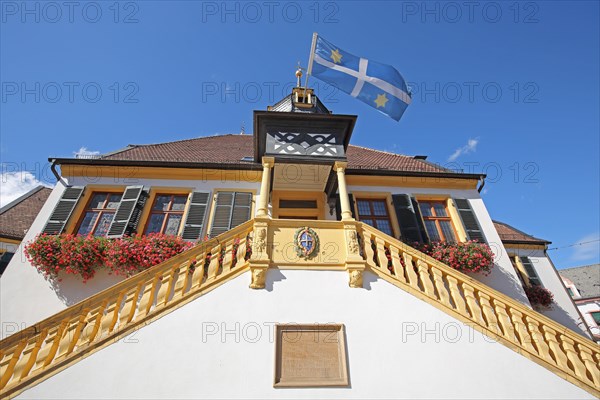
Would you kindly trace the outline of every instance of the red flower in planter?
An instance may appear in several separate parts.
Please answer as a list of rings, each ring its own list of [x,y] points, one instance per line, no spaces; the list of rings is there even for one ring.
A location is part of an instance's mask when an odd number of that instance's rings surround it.
[[[494,265],[493,260],[494,256],[490,247],[486,244],[472,241],[461,243],[433,242],[429,244],[415,243],[412,246],[435,259],[457,270],[489,274]]]
[[[549,290],[538,285],[531,285],[525,287],[525,292],[529,300],[532,305],[539,305],[547,307],[551,305],[553,301],[553,294]]]
[[[91,236],[77,236],[70,234],[61,235],[41,235],[25,246],[25,254],[29,262],[42,272],[46,278],[53,279],[62,271],[68,274],[80,275],[85,282],[93,277],[98,269],[106,267],[117,275],[129,276],[160,263],[193,246],[193,244],[185,241],[179,237],[156,234],[145,236],[126,237],[118,239],[109,239]]]

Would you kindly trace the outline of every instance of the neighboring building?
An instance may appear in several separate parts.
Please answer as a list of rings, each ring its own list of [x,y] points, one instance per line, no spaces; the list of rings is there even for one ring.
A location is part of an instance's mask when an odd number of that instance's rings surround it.
[[[595,340],[600,343],[600,264],[589,265],[560,270],[560,274],[567,289],[581,313]]]
[[[534,307],[537,311],[562,324],[576,331],[585,331],[587,335],[591,336],[580,312],[567,291],[559,274],[547,252],[550,241],[534,237],[517,229],[510,225],[499,221],[494,221],[495,226],[520,281],[523,286],[540,286],[546,288],[553,294],[554,298],[552,305],[548,307],[538,306]]]
[[[51,193],[52,189],[40,185],[17,198],[0,209],[0,276],[2,274],[18,248],[34,220]]]
[[[152,232],[175,233],[192,242],[209,238],[188,251],[127,279],[101,272],[85,284],[71,275],[59,275],[60,280],[49,282],[21,257],[14,257],[0,282],[0,302],[2,323],[0,396],[27,398],[509,398],[590,398],[600,395],[600,351],[582,329],[567,321],[563,325],[533,310],[478,190],[486,176],[453,172],[418,158],[350,145],[357,116],[331,114],[310,89],[294,88],[293,93],[265,111],[254,111],[254,135],[219,135],[151,145],[136,145],[93,159],[62,158],[50,160],[61,170],[58,183],[24,239],[29,242],[39,234],[92,234],[111,238]],[[489,275],[461,273],[406,244],[433,240],[488,242],[494,250],[496,264]]]

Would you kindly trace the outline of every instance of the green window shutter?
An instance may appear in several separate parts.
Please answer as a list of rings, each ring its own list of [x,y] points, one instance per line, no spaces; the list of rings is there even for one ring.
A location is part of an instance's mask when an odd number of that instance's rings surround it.
[[[521,256],[520,259],[528,275],[530,284],[536,286],[542,286],[541,281],[531,261],[528,257]]]
[[[353,216],[351,217],[356,219],[355,210],[355,200],[353,194],[349,193],[348,195],[350,207],[352,215]],[[336,207],[335,205],[336,211],[336,218],[338,221],[341,220],[341,205],[339,199],[339,194],[336,194]]]
[[[423,224],[418,205],[415,199],[405,194],[396,194],[391,196],[401,233],[401,240],[407,243],[418,242],[428,242],[428,238],[425,230]]]
[[[252,201],[253,195],[249,192],[217,192],[216,199],[215,208],[209,236],[214,237],[219,235],[249,220],[251,216]]]
[[[182,235],[182,239],[190,241],[196,241],[201,238],[207,209],[210,197],[210,192],[193,192],[192,194],[189,208]]]
[[[143,186],[128,186],[125,190],[110,227],[107,234],[107,237],[112,238],[117,238],[127,234],[131,234],[136,228],[146,197],[143,191]]]
[[[82,194],[84,189],[83,187],[67,187],[63,193],[61,198],[58,202],[51,214],[50,217],[42,231],[45,234],[56,235],[62,233],[66,224]]]
[[[469,200],[465,199],[454,199],[456,206],[464,227],[467,235],[468,240],[476,240],[481,243],[487,243],[485,237],[477,219],[474,212],[471,207]]]

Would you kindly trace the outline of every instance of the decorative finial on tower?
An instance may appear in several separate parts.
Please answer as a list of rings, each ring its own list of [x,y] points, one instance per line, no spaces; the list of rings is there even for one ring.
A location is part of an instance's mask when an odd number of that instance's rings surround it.
[[[245,125],[244,121],[242,121],[240,133],[240,135],[244,135],[245,133]]]
[[[298,62],[298,67],[296,71],[295,75],[297,79],[297,86],[295,87],[301,87],[301,79],[303,74],[302,71],[302,67],[300,66],[300,62]]]

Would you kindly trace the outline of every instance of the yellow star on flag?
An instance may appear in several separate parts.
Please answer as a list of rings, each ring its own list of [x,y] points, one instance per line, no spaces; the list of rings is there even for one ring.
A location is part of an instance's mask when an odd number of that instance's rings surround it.
[[[331,57],[334,63],[341,63],[342,55],[339,51],[338,49],[331,51]]]
[[[385,93],[381,93],[383,94],[378,95],[376,99],[373,101],[375,102],[377,106],[376,108],[385,107],[386,103],[390,100],[386,97],[386,94]]]

